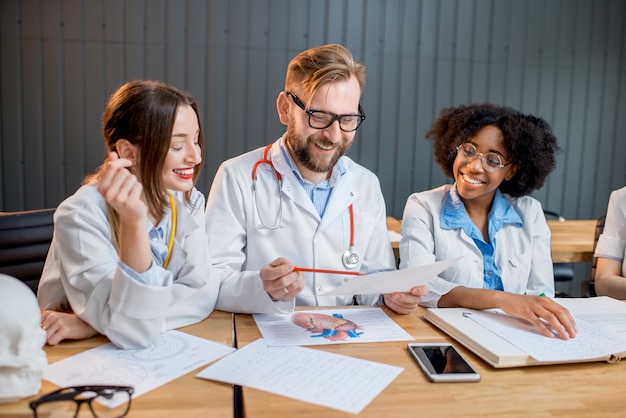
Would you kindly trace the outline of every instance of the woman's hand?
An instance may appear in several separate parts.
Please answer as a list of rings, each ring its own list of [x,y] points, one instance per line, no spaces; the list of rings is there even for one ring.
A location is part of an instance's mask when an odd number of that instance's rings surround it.
[[[539,329],[546,337],[555,337],[554,333],[549,329],[548,325],[563,339],[575,338],[577,331],[575,321],[567,309],[548,297],[521,295],[504,291],[472,288],[467,288],[463,286],[458,286],[439,298],[438,307],[464,307],[474,309],[484,309],[499,308],[511,316],[528,321]]]
[[[111,152],[108,157],[104,170],[98,182],[98,190],[102,195],[108,204],[112,206],[119,215],[122,223],[130,223],[139,221],[144,222],[148,214],[147,206],[143,198],[143,189],[142,185],[138,179],[128,168],[133,165],[132,161],[119,157],[116,152]]]
[[[536,326],[545,336],[554,337],[554,333],[549,329],[548,325],[557,333],[559,337],[566,340],[575,337],[577,333],[577,328],[574,319],[566,308],[547,297],[539,296],[518,295],[506,292],[503,292],[504,299],[500,309],[511,315],[525,320]]]
[[[46,341],[48,345],[55,345],[66,339],[70,339],[75,340],[88,338],[96,335],[99,333],[88,324],[74,314],[55,311],[45,311],[42,313],[41,326],[47,333]]]
[[[143,187],[139,180],[128,168],[134,164],[130,159],[119,158],[117,152],[110,152],[104,171],[98,181],[98,189],[108,204],[112,206],[119,216],[119,247],[120,259],[131,268],[139,273],[147,271],[152,266],[152,257],[146,225],[149,218],[148,208],[143,195]]]

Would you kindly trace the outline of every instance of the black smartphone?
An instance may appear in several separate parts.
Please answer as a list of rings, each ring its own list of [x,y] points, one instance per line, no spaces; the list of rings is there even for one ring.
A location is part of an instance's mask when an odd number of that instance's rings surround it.
[[[433,382],[476,382],[480,380],[480,375],[451,343],[410,343],[406,346],[409,352],[429,379]]]

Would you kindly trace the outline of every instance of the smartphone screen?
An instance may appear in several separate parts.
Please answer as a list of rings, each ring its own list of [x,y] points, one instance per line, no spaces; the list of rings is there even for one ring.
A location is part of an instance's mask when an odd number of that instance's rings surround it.
[[[428,344],[412,343],[408,345],[409,352],[418,363],[429,379],[433,381],[476,381],[480,379],[480,376],[460,353],[456,349],[452,344]]]

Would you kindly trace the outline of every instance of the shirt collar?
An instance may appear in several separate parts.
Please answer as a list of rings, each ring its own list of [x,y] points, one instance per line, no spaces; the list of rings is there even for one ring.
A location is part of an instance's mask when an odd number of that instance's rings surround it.
[[[153,229],[157,230],[161,230],[161,234],[165,235],[165,231],[169,231],[171,227],[171,209],[168,204],[164,209],[164,215],[156,227],[148,218],[147,221],[148,231]],[[166,198],[169,202],[169,195],[166,194]]]
[[[460,198],[455,183],[445,196],[440,221],[440,227],[443,229],[450,229],[467,228],[468,230],[471,225],[471,221],[464,205]],[[523,222],[519,214],[504,195],[497,188],[488,218],[491,230],[492,226],[497,231],[505,224],[517,224],[523,227]]]

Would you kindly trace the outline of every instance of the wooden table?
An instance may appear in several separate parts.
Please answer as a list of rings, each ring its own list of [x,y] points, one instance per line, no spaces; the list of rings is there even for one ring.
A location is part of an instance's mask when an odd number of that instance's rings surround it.
[[[401,234],[401,221],[391,216],[386,216],[387,230],[392,231],[398,234]],[[399,241],[392,240],[391,242],[393,251],[396,259],[396,264],[399,264]]]
[[[551,230],[551,245],[553,263],[583,262],[591,262],[593,258],[593,254],[595,231],[597,220],[566,220],[562,223],[557,220],[547,220],[548,224]]]
[[[128,417],[171,417],[175,416],[184,417],[233,417],[234,413],[233,404],[233,389],[231,385],[197,378],[194,376],[208,365],[204,365],[185,375],[136,398],[132,399]],[[232,345],[232,314],[219,311],[215,311],[205,320],[197,324],[179,329],[190,334],[228,345]],[[64,342],[57,346],[46,346],[45,350],[50,364],[67,357],[101,345],[107,343],[108,339],[104,335],[84,340]],[[39,394],[11,404],[0,404],[0,417],[24,418],[33,416],[28,402],[59,388],[55,385],[44,380]],[[84,405],[81,409],[81,416],[91,417],[88,411]]]
[[[457,346],[481,374],[482,378],[479,383],[430,383],[423,375],[406,350],[406,342],[386,342],[382,343],[316,346],[317,349],[398,366],[405,370],[357,416],[362,417],[412,417],[417,416],[462,417],[620,417],[624,415],[623,389],[626,385],[626,362],[616,364],[590,363],[550,366],[537,366],[513,369],[494,369],[458,344]],[[133,399],[128,417],[234,417],[232,385],[195,378],[195,374],[207,366],[203,366],[159,388]],[[354,415],[249,388],[243,388],[244,414],[248,417],[299,417],[354,417]],[[224,344],[231,344],[231,314],[215,311],[209,318],[198,324],[180,330]],[[422,318],[423,308],[411,315],[398,315],[384,308],[392,318],[419,342],[452,341]],[[58,346],[45,348],[51,363],[105,343],[105,337],[95,337],[87,340],[63,343]],[[52,384],[43,380],[41,393],[36,396],[9,404],[0,404],[0,417],[21,418],[32,417],[29,401],[57,388]],[[236,314],[236,327],[239,346],[244,346],[261,336],[251,315]]]
[[[551,230],[551,247],[552,259],[554,263],[587,262],[591,262],[593,258],[593,251],[596,220],[567,220],[563,222],[556,220],[547,220],[548,224]],[[401,221],[391,217],[387,217],[387,226],[390,231],[401,232]],[[392,242],[392,246],[397,259],[399,256],[399,242]]]
[[[359,417],[592,417],[623,417],[626,411],[623,392],[626,385],[626,362],[614,364],[592,363],[530,367],[511,369],[494,369],[460,345],[455,344],[482,375],[479,383],[430,383],[425,377],[409,355],[406,349],[407,342],[384,342],[386,343],[348,344],[314,347],[321,350],[402,367],[404,371],[376,398],[360,413]],[[243,396],[245,417],[254,418],[281,418],[285,417],[312,418],[354,417],[355,415],[244,387]],[[453,341],[420,317],[424,308],[411,315],[397,315],[384,308],[392,318],[419,342]],[[241,347],[261,337],[252,316],[239,314],[235,316],[238,342]]]

